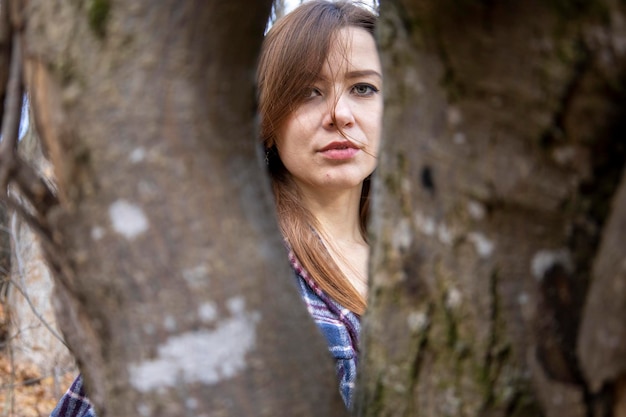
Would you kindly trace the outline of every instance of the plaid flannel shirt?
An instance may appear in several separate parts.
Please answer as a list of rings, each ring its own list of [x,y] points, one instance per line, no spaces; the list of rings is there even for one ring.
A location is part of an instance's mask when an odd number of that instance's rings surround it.
[[[326,339],[329,350],[335,361],[335,366],[339,382],[339,388],[346,407],[351,408],[352,398],[356,380],[356,370],[358,359],[358,353],[360,326],[360,320],[359,316],[338,304],[323,292],[300,264],[291,250],[289,254],[290,261],[298,279],[298,288],[310,314]]]
[[[327,341],[329,350],[335,361],[335,366],[339,382],[339,390],[346,406],[350,408],[356,377],[356,370],[358,354],[358,344],[360,328],[360,321],[359,316],[341,306],[324,293],[303,268],[293,253],[289,250],[289,258],[297,279],[298,289],[306,305],[307,309]],[[84,390],[82,378],[78,376],[49,417],[96,417],[96,414]]]
[[[61,399],[49,417],[97,417],[85,393],[81,376],[79,375],[72,384],[68,390]]]

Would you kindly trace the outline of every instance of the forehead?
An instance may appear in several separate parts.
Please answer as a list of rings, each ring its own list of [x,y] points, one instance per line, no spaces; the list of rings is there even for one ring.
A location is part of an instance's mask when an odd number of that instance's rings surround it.
[[[381,66],[375,41],[372,35],[364,29],[355,27],[346,27],[339,30],[336,36],[333,40],[330,46],[327,63],[322,70],[322,75],[327,75],[327,72],[331,72],[336,73],[341,70],[346,71],[355,69],[362,70],[373,70],[381,74]]]

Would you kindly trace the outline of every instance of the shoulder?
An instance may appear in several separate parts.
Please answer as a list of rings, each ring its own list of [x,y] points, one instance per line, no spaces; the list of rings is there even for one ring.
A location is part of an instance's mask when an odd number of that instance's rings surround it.
[[[290,261],[296,277],[298,290],[306,306],[308,311],[328,342],[329,349],[336,359],[356,357],[358,350],[358,341],[360,330],[360,320],[357,315],[340,305],[325,294],[310,277],[292,253],[290,253]]]
[[[97,417],[84,391],[82,376],[79,375],[72,384],[68,390],[60,400],[56,407],[49,416],[51,417]]]
[[[356,374],[359,350],[360,318],[348,309],[344,308],[324,293],[299,263],[296,257],[290,251],[290,261],[295,273],[298,289],[312,318],[325,338],[330,352],[335,361],[335,368],[339,381],[339,390],[346,406],[350,408],[356,380]]]

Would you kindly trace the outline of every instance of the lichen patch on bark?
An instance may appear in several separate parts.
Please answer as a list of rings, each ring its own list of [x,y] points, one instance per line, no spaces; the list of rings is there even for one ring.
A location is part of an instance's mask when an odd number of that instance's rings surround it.
[[[156,358],[130,365],[130,382],[140,392],[149,392],[163,388],[173,387],[182,382],[212,385],[234,377],[246,369],[246,355],[256,346],[256,331],[261,313],[246,311],[244,299],[235,296],[226,302],[231,316],[219,321],[213,330],[206,329],[186,332],[171,337],[158,347]]]

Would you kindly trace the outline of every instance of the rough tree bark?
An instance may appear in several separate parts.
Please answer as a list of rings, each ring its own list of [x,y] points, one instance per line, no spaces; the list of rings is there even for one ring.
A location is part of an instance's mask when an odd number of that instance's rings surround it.
[[[37,126],[55,171],[59,204],[46,208],[39,220],[49,261],[55,273],[60,324],[84,374],[88,391],[99,416],[171,416],[194,415],[219,416],[337,416],[345,414],[337,389],[331,360],[294,287],[286,256],[275,222],[268,183],[255,149],[254,68],[271,1],[215,0],[116,1],[112,0],[14,0],[13,32],[21,36],[26,83],[32,99]]]
[[[626,298],[624,260],[626,209],[623,191],[617,192],[625,161],[626,4],[622,1],[583,1],[531,0],[517,1],[389,0],[382,3],[382,23],[379,34],[385,75],[385,139],[375,186],[371,298],[364,326],[364,358],[360,375],[359,416],[625,416],[625,394]]]
[[[385,143],[375,184],[371,301],[365,322],[359,412],[362,416],[626,416],[623,235],[626,214],[624,168],[624,93],[626,39],[623,1],[389,0],[383,3],[380,43],[386,76]],[[328,356],[289,281],[290,274],[273,217],[266,180],[254,152],[254,62],[270,6],[270,1],[197,1],[30,0],[11,2],[24,8],[13,16],[14,32],[19,32],[37,124],[56,172],[59,204],[35,200],[34,209],[47,209],[38,221],[56,278],[63,330],[82,367],[91,396],[100,415],[331,416],[343,414]],[[7,36],[0,25],[0,79],[6,78]]]

